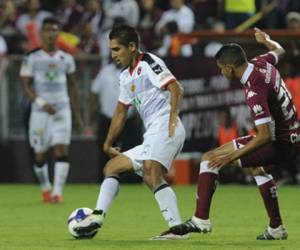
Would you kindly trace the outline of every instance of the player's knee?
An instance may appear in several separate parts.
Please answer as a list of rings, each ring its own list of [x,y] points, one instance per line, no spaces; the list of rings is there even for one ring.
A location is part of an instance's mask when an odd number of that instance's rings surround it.
[[[201,161],[209,161],[210,159],[213,155],[213,151],[209,151],[205,153],[204,153],[201,158]]]
[[[61,156],[55,156],[55,160],[58,162],[68,162],[69,160],[67,155],[63,155]]]
[[[36,155],[35,158],[35,165],[38,167],[44,167],[42,166],[46,163],[45,156],[40,154],[38,155]]]
[[[256,176],[263,175],[265,174],[264,170],[260,167],[255,167],[248,169],[252,176]]]
[[[163,178],[162,174],[160,169],[155,166],[156,167],[150,166],[144,166],[143,171],[143,179],[146,184],[150,187],[152,188],[156,186],[161,183],[161,182]]]
[[[115,174],[113,168],[114,166],[111,161],[108,161],[105,166],[103,170],[103,173],[104,177],[115,175],[116,175],[116,172]]]

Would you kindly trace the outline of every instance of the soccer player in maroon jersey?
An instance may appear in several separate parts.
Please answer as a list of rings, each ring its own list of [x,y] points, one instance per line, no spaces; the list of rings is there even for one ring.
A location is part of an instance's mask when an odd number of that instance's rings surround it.
[[[216,184],[220,168],[230,166],[239,166],[245,168],[250,168],[261,193],[270,221],[269,225],[263,233],[257,236],[257,240],[287,239],[288,234],[282,222],[276,192],[276,185],[271,175],[266,174],[263,168],[265,166],[296,157],[300,150],[300,126],[292,99],[278,71],[274,66],[277,62],[279,57],[284,53],[284,49],[276,42],[272,40],[268,34],[256,28],[255,31],[255,37],[258,43],[265,45],[270,51],[263,55],[258,56],[248,62],[243,49],[237,44],[227,44],[222,47],[216,55],[217,64],[221,70],[223,75],[230,79],[239,79],[245,90],[246,103],[251,110],[251,115],[255,123],[257,130],[257,135],[242,137],[236,139],[204,154],[201,161],[199,174],[196,207],[196,211],[193,217],[184,223],[176,226],[165,232],[171,231],[175,234],[183,235],[192,232],[211,232],[212,226],[209,217],[209,213],[212,196],[216,188]]]

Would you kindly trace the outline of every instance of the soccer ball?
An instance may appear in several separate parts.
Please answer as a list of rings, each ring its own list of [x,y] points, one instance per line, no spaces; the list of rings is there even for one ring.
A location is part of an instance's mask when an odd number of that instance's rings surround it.
[[[78,239],[91,238],[95,236],[97,234],[98,230],[93,231],[92,233],[88,234],[81,235],[74,231],[74,227],[75,229],[77,227],[79,222],[83,220],[93,212],[93,210],[89,208],[84,207],[82,208],[78,208],[73,211],[68,218],[67,222],[68,224],[68,230],[71,235],[75,238]]]

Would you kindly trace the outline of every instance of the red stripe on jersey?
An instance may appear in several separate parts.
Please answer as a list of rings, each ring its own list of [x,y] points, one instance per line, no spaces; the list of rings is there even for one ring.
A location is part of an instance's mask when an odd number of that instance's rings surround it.
[[[161,89],[165,90],[169,84],[175,83],[177,80],[175,79],[170,79],[170,80],[163,84],[160,88]]]
[[[129,70],[130,75],[132,75],[134,70],[142,59],[144,54],[145,53],[140,53],[137,58],[137,60],[133,67],[130,67]]]
[[[132,104],[127,104],[120,101],[118,101],[119,103],[126,107],[132,106],[130,105]]]

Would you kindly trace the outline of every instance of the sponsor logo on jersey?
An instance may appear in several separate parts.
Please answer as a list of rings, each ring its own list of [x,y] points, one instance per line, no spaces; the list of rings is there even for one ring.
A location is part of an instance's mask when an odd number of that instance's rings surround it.
[[[254,96],[258,94],[257,93],[253,91],[250,90],[247,94],[247,99],[249,99]]]
[[[163,70],[160,65],[159,65],[155,62],[150,65],[150,66],[152,69],[156,74],[161,74],[159,73],[163,72]]]
[[[48,68],[51,69],[56,68],[56,65],[54,64],[48,64]]]
[[[300,141],[300,134],[294,133],[293,132],[290,136],[290,139],[291,143],[299,143]]]
[[[58,78],[58,73],[54,71],[49,71],[45,73],[45,78],[50,81],[53,81]]]
[[[254,112],[256,116],[260,115],[264,113],[263,109],[261,105],[256,104],[256,105],[253,106],[253,112]]]

